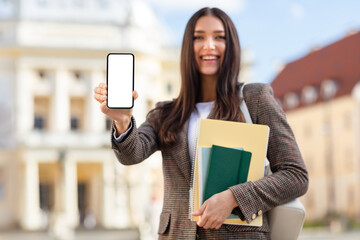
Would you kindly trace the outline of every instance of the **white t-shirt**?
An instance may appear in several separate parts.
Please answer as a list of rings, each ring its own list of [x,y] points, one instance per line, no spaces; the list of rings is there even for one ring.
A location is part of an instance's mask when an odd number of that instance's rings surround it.
[[[202,102],[195,104],[195,108],[191,114],[189,121],[189,125],[187,137],[188,139],[189,152],[191,165],[193,161],[195,156],[196,143],[198,135],[200,119],[204,119],[208,117],[209,113],[210,113],[214,103],[214,101],[210,102]]]

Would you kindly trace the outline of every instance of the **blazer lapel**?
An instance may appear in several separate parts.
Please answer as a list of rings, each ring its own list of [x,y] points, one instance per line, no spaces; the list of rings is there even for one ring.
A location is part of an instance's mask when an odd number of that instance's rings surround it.
[[[171,151],[181,171],[185,177],[185,178],[189,184],[190,185],[192,181],[191,176],[192,167],[191,164],[193,161],[193,159],[190,159],[188,142],[187,135],[188,137],[189,123],[189,119],[188,119],[183,126],[182,130],[179,132],[178,139],[177,143],[172,147]],[[207,118],[210,119],[214,119],[215,114],[214,109],[213,107],[210,113]]]
[[[171,151],[181,171],[185,177],[190,186],[191,180],[191,168],[189,152],[188,147],[187,135],[189,123],[188,119],[183,126],[181,131],[179,132],[177,142],[172,148]]]

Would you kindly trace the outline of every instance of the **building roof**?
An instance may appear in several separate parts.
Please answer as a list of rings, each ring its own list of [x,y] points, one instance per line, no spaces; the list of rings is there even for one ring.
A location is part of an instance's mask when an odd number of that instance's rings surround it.
[[[295,93],[301,98],[302,89],[307,86],[311,86],[320,91],[321,84],[326,80],[329,79],[333,80],[336,84],[337,88],[336,93],[333,97],[338,97],[351,94],[353,88],[360,81],[360,32],[357,31],[336,42],[317,50],[312,51],[307,55],[295,61],[288,63],[273,81],[271,84],[274,90],[275,98],[279,99],[282,102],[287,93]],[[316,100],[316,102],[322,101],[321,97]],[[305,104],[300,103],[298,106],[299,107]]]

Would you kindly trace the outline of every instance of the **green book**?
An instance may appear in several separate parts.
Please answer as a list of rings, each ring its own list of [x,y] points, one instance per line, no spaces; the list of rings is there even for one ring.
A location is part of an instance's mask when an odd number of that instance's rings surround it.
[[[224,147],[213,145],[211,150],[210,159],[208,166],[208,170],[207,174],[205,187],[204,192],[204,202],[213,195],[223,191],[234,185],[241,183],[247,182],[248,173],[251,159],[251,153],[242,150],[231,148]]]
[[[238,184],[247,182],[248,174],[249,171],[252,154],[251,152],[246,151],[242,151],[241,161],[240,163],[239,180]]]

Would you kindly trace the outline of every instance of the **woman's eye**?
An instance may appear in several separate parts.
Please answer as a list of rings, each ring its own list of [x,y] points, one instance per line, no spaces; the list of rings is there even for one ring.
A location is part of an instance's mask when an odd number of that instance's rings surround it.
[[[193,39],[196,40],[200,40],[204,38],[201,36],[194,36]]]
[[[217,36],[216,39],[226,40],[225,39],[227,38],[224,36]]]

